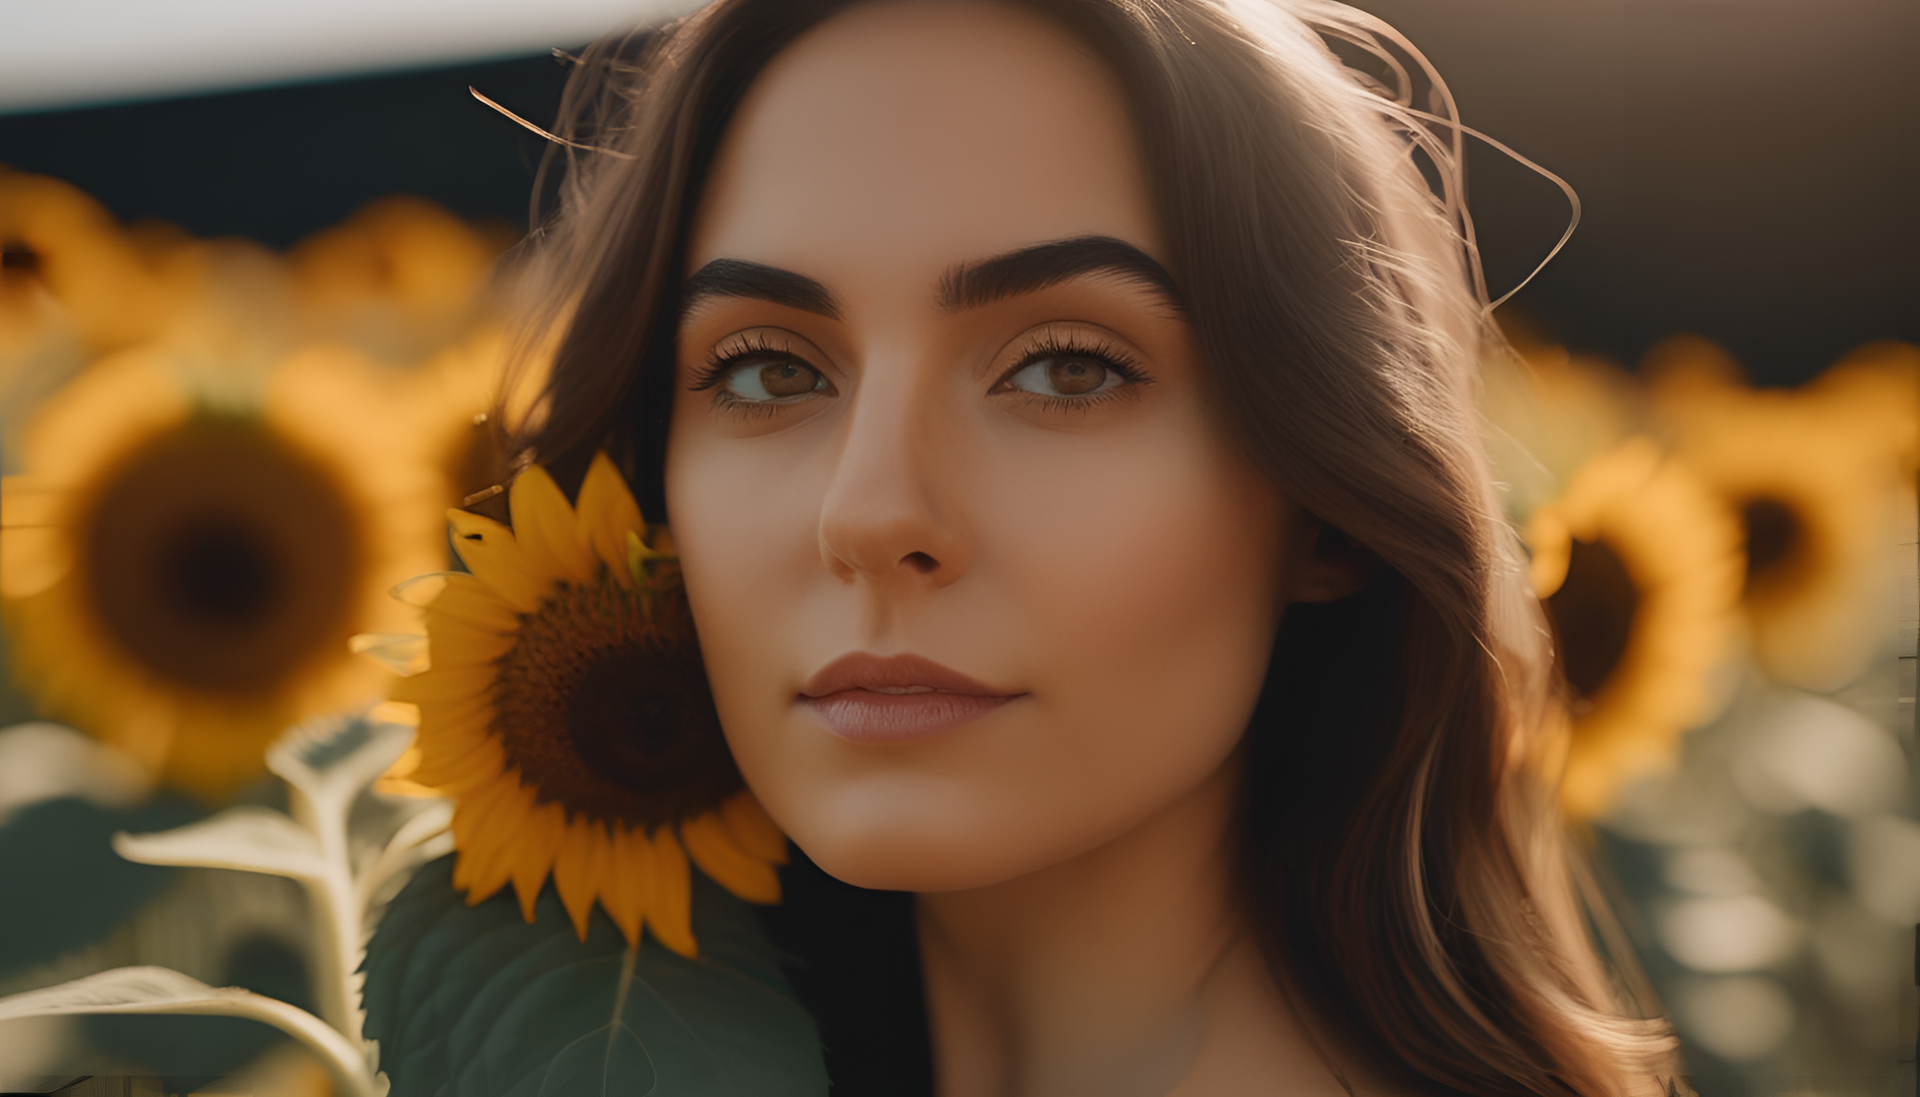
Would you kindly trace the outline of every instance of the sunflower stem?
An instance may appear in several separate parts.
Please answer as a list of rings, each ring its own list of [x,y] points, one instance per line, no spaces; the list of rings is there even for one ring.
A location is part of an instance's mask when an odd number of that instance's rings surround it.
[[[359,1007],[359,969],[363,947],[363,910],[359,904],[347,845],[345,804],[317,802],[295,784],[289,788],[293,818],[316,837],[325,871],[322,879],[307,883],[318,925],[316,936],[318,977],[315,984],[322,1018],[358,1046],[362,1043],[362,1011]]]

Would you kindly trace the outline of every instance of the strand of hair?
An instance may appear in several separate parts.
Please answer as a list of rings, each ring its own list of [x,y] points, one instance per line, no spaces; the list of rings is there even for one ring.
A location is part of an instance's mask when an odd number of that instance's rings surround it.
[[[489,97],[470,84],[469,91],[477,100],[524,128],[550,142],[574,149],[601,154],[623,160],[638,159],[634,155],[598,146],[578,142],[553,133],[523,117]]]

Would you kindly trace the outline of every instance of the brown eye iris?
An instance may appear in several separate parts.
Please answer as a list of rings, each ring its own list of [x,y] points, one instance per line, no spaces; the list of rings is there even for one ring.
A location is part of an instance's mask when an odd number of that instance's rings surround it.
[[[760,385],[771,398],[779,398],[803,395],[814,390],[818,382],[818,375],[810,368],[791,361],[775,361],[759,367],[758,374]]]
[[[1094,354],[1065,349],[1036,353],[1009,375],[1003,384],[1009,388],[1053,399],[1100,396],[1133,380],[1118,368]],[[1076,399],[1073,403],[1085,403],[1089,401]]]
[[[764,403],[805,397],[818,392],[831,390],[820,372],[805,363],[791,358],[755,355],[730,366],[723,381],[724,389],[735,398],[750,403]]]
[[[1054,392],[1063,395],[1082,395],[1099,389],[1107,380],[1108,368],[1093,359],[1079,357],[1062,357],[1048,360],[1044,365],[1048,382]]]

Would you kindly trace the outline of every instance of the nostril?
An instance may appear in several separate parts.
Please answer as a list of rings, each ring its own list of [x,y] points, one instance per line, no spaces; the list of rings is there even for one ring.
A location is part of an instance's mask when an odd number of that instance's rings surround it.
[[[929,573],[933,571],[939,566],[938,561],[931,556],[924,552],[915,551],[909,554],[903,558],[903,562],[923,573]]]

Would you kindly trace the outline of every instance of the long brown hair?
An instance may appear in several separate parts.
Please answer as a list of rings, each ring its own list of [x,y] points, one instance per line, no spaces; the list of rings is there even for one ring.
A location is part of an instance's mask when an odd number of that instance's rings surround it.
[[[1638,1019],[1621,994],[1628,956],[1609,969],[1595,953],[1550,788],[1555,675],[1514,542],[1493,497],[1473,410],[1477,359],[1492,338],[1459,191],[1458,140],[1444,86],[1413,50],[1370,16],[1318,0],[1010,0],[1056,18],[1114,68],[1127,92],[1155,206],[1224,430],[1287,496],[1381,565],[1367,590],[1340,602],[1288,611],[1250,731],[1239,848],[1240,883],[1277,981],[1306,1005],[1308,1026],[1328,1042],[1438,1092],[1596,1095],[1651,1089],[1673,1042],[1662,1022]],[[559,200],[535,238],[530,269],[547,296],[530,338],[558,338],[543,414],[526,441],[564,483],[577,482],[596,448],[616,457],[649,515],[664,515],[663,466],[687,231],[717,144],[746,88],[778,50],[855,0],[721,0],[666,28],[602,41],[581,58],[562,105]]]

